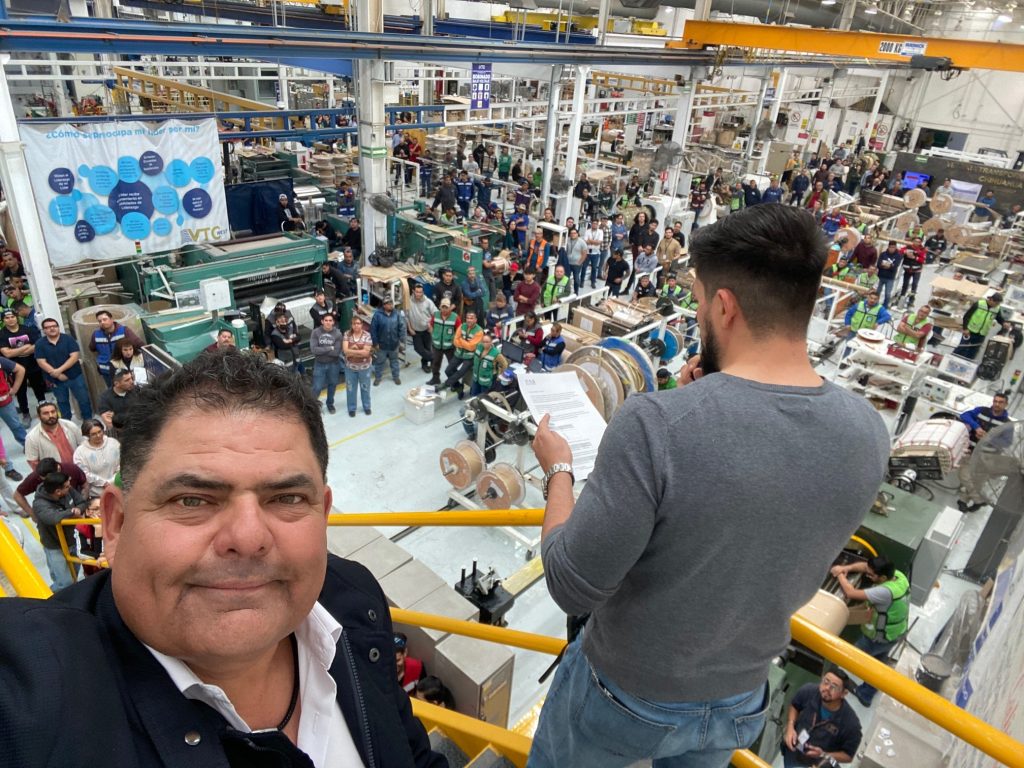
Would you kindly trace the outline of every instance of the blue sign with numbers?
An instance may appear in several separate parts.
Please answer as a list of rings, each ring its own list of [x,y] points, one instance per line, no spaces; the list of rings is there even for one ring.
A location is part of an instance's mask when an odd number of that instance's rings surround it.
[[[492,72],[492,63],[473,63],[471,77],[471,110],[489,109]]]

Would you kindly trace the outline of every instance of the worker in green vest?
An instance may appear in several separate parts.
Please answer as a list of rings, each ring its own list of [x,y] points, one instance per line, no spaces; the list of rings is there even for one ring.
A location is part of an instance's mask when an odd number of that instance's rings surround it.
[[[897,332],[892,339],[895,343],[919,350],[923,348],[932,330],[932,324],[930,320],[931,306],[924,305],[915,312],[907,314],[897,327]]]
[[[866,561],[832,567],[832,575],[836,577],[846,599],[868,602],[872,610],[870,620],[862,626],[862,634],[854,646],[880,661],[887,661],[890,651],[907,633],[909,622],[910,585],[907,575],[895,568],[894,564],[884,556],[876,556]],[[869,706],[876,692],[876,688],[863,681],[854,693],[863,706]],[[869,584],[865,589],[854,587],[849,580],[849,574],[862,573]]]
[[[696,313],[698,308],[698,301],[691,289],[685,293],[679,303],[680,309]],[[698,324],[695,314],[694,317],[686,317],[686,333],[684,341],[687,346],[691,343],[694,337],[694,332]]]
[[[505,360],[493,342],[493,337],[489,334],[485,334],[474,352],[472,380],[470,391],[470,396],[476,396],[490,390],[496,377],[506,366]]]
[[[454,347],[454,359],[450,361],[444,372],[446,379],[438,389],[449,388],[457,394],[459,400],[463,399],[465,382],[470,379],[473,367],[475,351],[481,342],[484,335],[484,330],[477,322],[477,317],[475,312],[471,310],[466,313],[465,318],[455,333],[453,341]]]
[[[883,324],[891,323],[892,318],[885,306],[880,303],[880,297],[878,291],[871,291],[861,300],[851,305],[846,314],[843,327],[836,331],[837,335],[844,336],[848,340],[853,339],[859,330],[864,329],[872,330]],[[848,345],[843,354],[843,358],[849,355],[853,350]]]
[[[878,288],[880,280],[879,281],[877,266],[871,265],[858,275],[855,284],[859,287],[875,290]]]
[[[977,355],[992,325],[997,321],[1002,322],[1004,326],[1008,326],[1000,312],[1003,296],[999,292],[990,297],[979,299],[968,311],[963,318],[964,338],[953,354],[973,360]]]
[[[677,277],[675,273],[669,273],[665,283],[662,287],[659,296],[669,298],[675,303],[679,303],[682,299],[684,294],[684,290],[677,282]]]
[[[544,307],[551,306],[569,293],[569,278],[565,273],[565,268],[561,265],[557,265],[554,270],[554,274],[550,275],[544,285],[542,297],[542,303]]]
[[[849,252],[841,252],[835,263],[826,269],[825,276],[831,279],[838,280],[843,280],[851,274],[851,269],[849,264],[850,258]]]
[[[441,301],[439,311],[431,318],[430,325],[432,354],[431,377],[426,384],[436,386],[440,384],[440,374],[442,361],[446,359],[450,364],[454,356],[454,342],[455,334],[461,324],[459,317],[453,310],[450,300],[446,298]]]

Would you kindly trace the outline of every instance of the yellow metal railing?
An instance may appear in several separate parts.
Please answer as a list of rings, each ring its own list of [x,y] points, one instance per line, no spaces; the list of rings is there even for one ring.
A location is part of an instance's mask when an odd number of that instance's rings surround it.
[[[845,642],[795,615],[790,621],[793,639],[835,664],[859,677],[998,761],[1012,768],[1024,768],[1024,745],[992,726]],[[519,510],[335,514],[329,515],[329,524],[337,526],[398,526],[431,525],[451,526],[540,525],[543,520],[543,509]],[[391,609],[394,621],[554,655],[566,644],[561,639],[400,609]],[[5,525],[0,525],[0,566],[18,596],[46,598],[52,593]],[[747,750],[734,754],[733,764],[740,768],[765,768],[766,764]],[[57,527],[63,550],[69,555],[62,527],[77,524],[100,524],[99,519],[71,519]],[[78,562],[95,562],[74,558]]]

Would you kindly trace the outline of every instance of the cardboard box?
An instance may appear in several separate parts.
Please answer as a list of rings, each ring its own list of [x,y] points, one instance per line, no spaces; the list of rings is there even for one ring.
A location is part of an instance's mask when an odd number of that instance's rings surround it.
[[[423,424],[431,421],[434,417],[435,405],[436,399],[425,400],[406,395],[404,407],[404,414],[407,419],[415,424]]]

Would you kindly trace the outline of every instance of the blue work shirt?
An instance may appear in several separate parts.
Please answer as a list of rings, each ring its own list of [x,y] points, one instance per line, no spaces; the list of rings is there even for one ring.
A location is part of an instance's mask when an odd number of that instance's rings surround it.
[[[69,334],[61,333],[58,337],[56,343],[51,342],[48,337],[41,338],[35,347],[35,356],[37,360],[44,360],[53,368],[58,368],[64,364],[73,352],[80,352],[79,344]],[[82,373],[81,364],[76,362],[73,366],[63,372],[69,380],[79,377]],[[58,380],[46,373],[46,380],[57,385]]]

